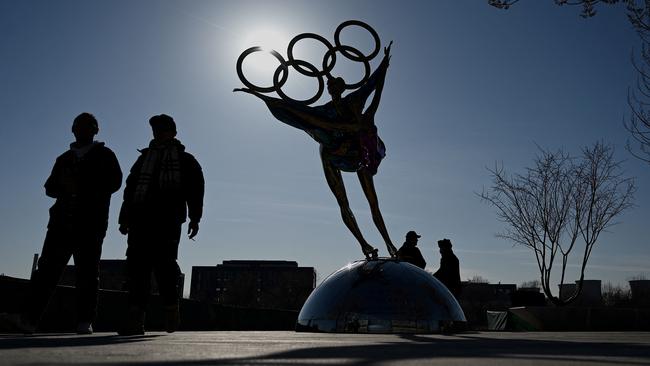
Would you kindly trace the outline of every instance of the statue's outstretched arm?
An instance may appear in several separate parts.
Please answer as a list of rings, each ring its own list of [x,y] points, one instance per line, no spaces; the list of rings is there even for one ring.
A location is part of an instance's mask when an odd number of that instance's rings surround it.
[[[390,45],[384,49],[384,57],[381,62],[377,69],[373,72],[365,83],[360,87],[356,90],[349,94],[348,97],[352,99],[360,100],[362,105],[365,104],[366,100],[372,92],[376,90],[379,85],[383,86],[383,81],[384,81],[386,72],[389,64],[390,56],[390,48],[392,44],[392,40]]]
[[[321,112],[317,111],[311,107],[300,105],[296,107],[288,104],[282,104],[280,107],[295,116],[307,126],[313,128],[317,128],[330,131],[357,132],[359,131],[361,126],[357,124],[333,122],[329,119]]]
[[[385,80],[386,72],[389,65],[390,55],[390,49],[392,45],[392,40],[387,48],[384,49],[384,58],[375,73],[377,76],[375,83],[375,92],[371,103],[366,110],[365,114],[370,116],[374,116],[378,108],[380,101],[382,93]]]
[[[245,92],[255,96],[265,101],[266,102],[273,101],[278,100],[276,101],[280,101],[282,100],[278,98],[274,98],[252,90],[247,88],[237,88],[233,89],[233,92]]]
[[[312,107],[302,104],[268,96],[258,92],[245,88],[237,88],[232,92],[242,91],[256,96],[264,101],[271,112],[278,120],[289,125],[303,130],[317,128],[333,131],[357,132],[361,126],[354,124],[343,124],[332,122],[321,112]]]

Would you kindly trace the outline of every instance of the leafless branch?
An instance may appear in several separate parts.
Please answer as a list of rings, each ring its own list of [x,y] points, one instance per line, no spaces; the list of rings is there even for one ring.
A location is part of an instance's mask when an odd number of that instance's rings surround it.
[[[635,188],[633,179],[623,177],[620,164],[614,160],[613,148],[602,143],[598,143],[583,149],[581,158],[573,158],[563,151],[552,152],[541,149],[532,167],[526,169],[524,174],[508,174],[501,165],[489,170],[492,180],[492,186],[480,194],[481,198],[496,209],[498,218],[506,224],[506,232],[498,235],[532,249],[536,259],[544,292],[556,305],[564,305],[573,300],[581,290],[581,283],[576,292],[567,298],[552,295],[551,278],[556,257],[561,256],[560,284],[564,283],[569,257],[579,241],[583,244],[580,279],[584,279],[584,272],[593,249],[602,231],[612,225],[612,219],[631,207]]]

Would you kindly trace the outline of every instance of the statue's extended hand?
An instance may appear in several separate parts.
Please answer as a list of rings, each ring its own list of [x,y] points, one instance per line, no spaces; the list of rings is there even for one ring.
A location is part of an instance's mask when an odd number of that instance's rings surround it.
[[[385,56],[390,56],[390,52],[393,41],[391,40],[388,46],[384,48],[384,52]]]
[[[188,232],[189,239],[193,239],[198,233],[199,229],[199,223],[195,221],[190,221],[189,225],[188,226]]]

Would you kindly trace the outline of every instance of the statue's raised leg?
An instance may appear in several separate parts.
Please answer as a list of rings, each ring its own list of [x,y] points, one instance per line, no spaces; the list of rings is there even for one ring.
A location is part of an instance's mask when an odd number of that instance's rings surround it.
[[[396,257],[397,250],[393,244],[390,238],[381,213],[374,184],[373,175],[365,169],[362,169],[357,172],[358,177],[365,195],[369,203],[373,220],[381,235],[385,242],[388,251],[391,257]]]
[[[363,237],[353,214],[350,208],[340,170],[337,169],[324,159],[322,159],[325,176],[328,184],[335,197],[340,208],[343,221],[350,231],[360,244],[363,253],[367,259],[376,259],[378,255],[377,253],[377,249],[371,246]]]

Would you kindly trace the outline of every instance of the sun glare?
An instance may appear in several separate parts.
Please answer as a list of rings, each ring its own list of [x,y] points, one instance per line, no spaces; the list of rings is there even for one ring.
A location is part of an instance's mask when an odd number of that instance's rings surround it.
[[[255,46],[261,47],[264,50],[250,55],[250,60],[245,60],[251,67],[259,71],[271,69],[275,70],[279,64],[275,57],[269,54],[269,51],[274,50],[278,52],[284,57],[286,58],[286,50],[290,37],[285,33],[273,28],[258,28],[249,32],[242,46],[242,50]]]
[[[271,27],[259,27],[247,32],[240,47],[242,53],[253,47],[258,47],[262,49],[246,54],[241,64],[241,71],[244,78],[253,85],[262,88],[274,88],[274,75],[279,69],[280,63],[277,57],[270,51],[276,51],[284,60],[288,60],[287,48],[289,44],[296,35]],[[318,78],[307,76],[290,67],[288,77],[282,82],[281,89],[287,96],[301,100],[306,100],[318,90]],[[309,63],[318,69],[321,65],[323,56],[328,49],[317,40],[309,39],[303,39],[293,45],[293,56],[298,59]]]

